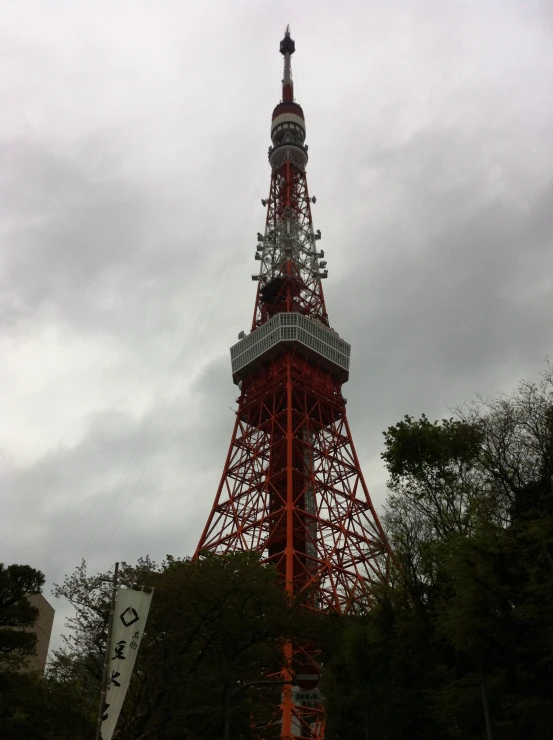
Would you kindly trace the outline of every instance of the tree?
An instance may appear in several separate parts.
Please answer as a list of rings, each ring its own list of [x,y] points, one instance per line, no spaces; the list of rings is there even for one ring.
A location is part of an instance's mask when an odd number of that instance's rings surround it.
[[[221,737],[225,699],[236,686],[278,671],[281,664],[282,639],[312,635],[317,628],[318,617],[290,604],[273,568],[260,565],[258,556],[253,553],[235,553],[222,556],[208,556],[194,561],[169,558],[159,567],[146,558],[133,567],[124,564],[121,571],[122,583],[137,583],[155,588],[149,620],[118,729],[120,740],[187,738],[207,740]],[[98,701],[101,667],[105,645],[108,610],[108,588],[101,576],[88,577],[84,564],[56,590],[73,603],[77,612],[70,622],[74,632],[68,639],[65,651],[57,655],[52,671],[58,680],[80,683],[87,697],[82,710]],[[279,703],[280,688],[250,689],[236,697],[232,727],[246,738],[251,736],[251,722],[269,716],[271,707]],[[277,733],[278,727],[264,733],[267,738]]]
[[[452,534],[468,534],[471,530],[475,508],[475,499],[481,483],[481,474],[476,463],[481,450],[483,433],[478,420],[465,421],[450,419],[431,423],[424,414],[418,421],[408,416],[385,432],[385,451],[382,455],[390,475],[388,508],[391,516],[396,509],[408,506],[411,513],[419,516],[437,539],[443,539]],[[406,510],[400,515],[405,518]]]
[[[12,740],[85,740],[87,733],[80,734],[82,722],[73,709],[73,697],[68,687],[21,670],[27,658],[35,653],[36,636],[32,629],[39,612],[30,602],[27,596],[40,593],[44,582],[44,574],[27,565],[13,565],[5,566],[0,564],[0,737]]]
[[[0,695],[2,699],[2,708],[0,712],[0,737],[7,740],[88,740],[93,737],[94,723],[79,711],[79,685],[59,681],[32,674],[11,672],[0,674]]]
[[[40,593],[44,582],[44,575],[39,571],[34,569],[27,565],[8,565],[0,564],[0,671],[20,669],[28,656],[34,655],[36,644],[36,634],[26,629],[33,626],[38,616],[38,609],[32,606],[27,596]]]
[[[385,526],[400,565],[360,621],[349,620],[327,671],[329,720],[338,737],[365,736],[373,740],[402,738],[448,738],[510,740],[524,736],[544,740],[550,736],[550,718],[553,707],[553,510],[553,377],[549,366],[538,383],[522,382],[512,395],[478,400],[442,422],[406,417],[386,432],[384,457],[390,476]]]

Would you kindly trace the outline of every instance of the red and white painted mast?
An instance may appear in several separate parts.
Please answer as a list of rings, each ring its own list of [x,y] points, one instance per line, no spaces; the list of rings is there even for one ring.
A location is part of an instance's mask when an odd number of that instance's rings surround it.
[[[310,205],[317,199],[309,196],[306,175],[308,148],[305,143],[306,127],[303,110],[295,100],[291,70],[291,56],[296,49],[288,28],[280,45],[280,50],[284,57],[284,74],[282,84],[282,100],[273,111],[271,125],[271,145],[268,156],[271,169],[270,196],[261,202],[267,209],[265,233],[260,235],[255,258],[261,262],[259,273],[252,278],[260,282],[252,328],[258,327],[280,311],[297,311],[317,319],[328,325],[328,321],[321,282],[328,274],[323,252],[317,250],[317,242],[321,237],[320,231],[314,232]]]

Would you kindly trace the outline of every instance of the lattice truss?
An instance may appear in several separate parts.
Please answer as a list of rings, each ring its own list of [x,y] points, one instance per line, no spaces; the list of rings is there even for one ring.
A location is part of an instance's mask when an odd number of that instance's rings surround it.
[[[276,709],[268,721],[253,727],[259,738],[275,737],[274,728],[282,729],[282,719],[287,709],[290,715],[291,735],[295,740],[320,740],[324,739],[325,719],[324,710],[320,702],[321,696],[318,690],[307,693],[298,687],[284,686],[283,690],[282,703]],[[289,666],[293,666],[295,662],[317,664],[318,651],[292,646],[291,642],[286,642],[283,652],[286,656],[286,661]],[[288,678],[287,674],[275,674],[270,678]]]
[[[261,263],[258,277],[260,284],[252,329],[263,323],[267,316],[260,292],[263,287],[276,278],[292,278],[296,285],[296,309],[329,324],[320,279],[327,276],[326,262],[320,260],[325,254],[317,251],[317,243],[321,232],[314,233],[306,175],[298,165],[288,158],[272,173],[269,199],[265,201],[267,206],[265,235],[260,235],[257,256]]]
[[[252,550],[262,553],[265,561],[272,562],[285,580],[293,577],[294,593],[304,592],[306,606],[349,613],[357,602],[366,603],[372,584],[382,579],[387,569],[387,543],[369,497],[352,441],[342,396],[334,387],[331,377],[299,358],[286,357],[275,361],[257,382],[244,388],[230,446],[229,454],[213,510],[200,544],[201,548],[221,552],[232,550]],[[286,571],[286,555],[293,544],[293,572]],[[291,535],[287,515],[291,507],[293,517]]]
[[[311,609],[349,613],[370,602],[374,587],[388,577],[391,550],[370,499],[350,433],[341,388],[349,373],[349,346],[329,327],[321,281],[327,274],[323,251],[316,250],[320,232],[314,232],[306,175],[305,121],[301,107],[294,101],[289,59],[295,47],[288,29],[279,49],[285,58],[282,100],[273,111],[269,156],[271,179],[264,234],[258,234],[256,257],[260,264],[257,293],[251,333],[231,349],[234,380],[241,390],[230,447],[215,501],[196,552],[256,551],[275,567],[287,591]],[[289,684],[283,686],[279,709],[264,727],[279,725],[282,740],[324,740],[324,713],[319,696],[310,701]],[[318,666],[318,646],[285,644],[283,664],[277,675],[284,679],[292,678],[294,655],[301,651],[306,662]],[[259,737],[269,737],[261,728]]]

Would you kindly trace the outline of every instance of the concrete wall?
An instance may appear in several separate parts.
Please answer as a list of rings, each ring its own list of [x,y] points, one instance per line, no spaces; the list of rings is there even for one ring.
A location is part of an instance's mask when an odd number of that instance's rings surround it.
[[[34,671],[43,674],[45,669],[46,661],[53,624],[55,611],[42,594],[34,595],[28,597],[31,605],[39,609],[39,615],[33,628],[28,628],[37,634],[36,656],[30,656],[27,660],[27,664],[26,671]]]

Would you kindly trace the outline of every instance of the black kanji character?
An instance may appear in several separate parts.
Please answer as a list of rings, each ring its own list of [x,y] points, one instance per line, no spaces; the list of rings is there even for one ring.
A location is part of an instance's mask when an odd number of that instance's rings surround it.
[[[109,689],[112,685],[118,687],[122,685],[116,680],[119,676],[120,678],[120,673],[115,671],[112,671],[112,675],[111,676],[108,680],[107,688]]]
[[[120,616],[120,618],[126,628],[130,626],[139,620],[139,616],[135,609],[129,606]]]
[[[115,647],[115,654],[112,658],[112,660],[119,659],[123,660],[127,658],[123,655],[123,651],[126,644],[126,640],[120,640]]]
[[[134,650],[137,649],[138,645],[138,643],[134,640],[133,640],[129,643],[129,647]]]
[[[133,634],[133,639],[138,639],[140,635],[140,633],[141,632],[137,631]]]
[[[108,713],[107,710],[110,706],[111,705],[106,702],[105,701],[104,705],[102,717],[102,721],[106,721],[108,717]]]

